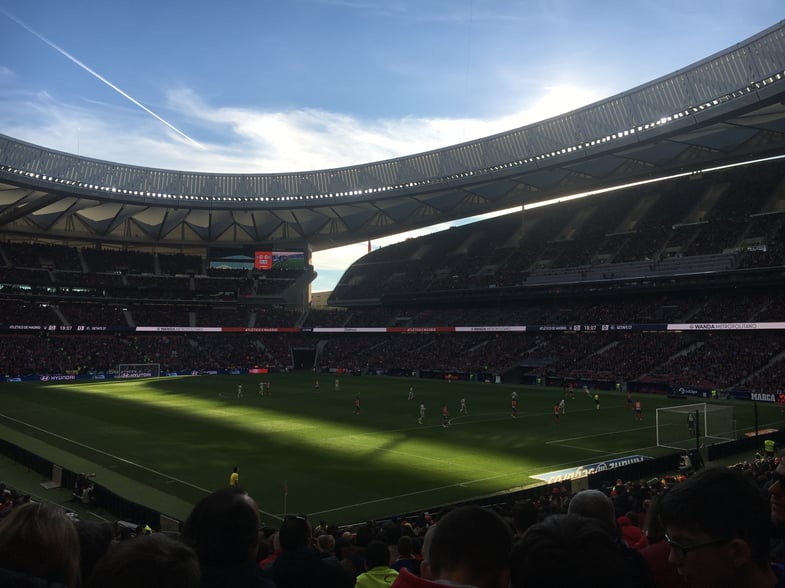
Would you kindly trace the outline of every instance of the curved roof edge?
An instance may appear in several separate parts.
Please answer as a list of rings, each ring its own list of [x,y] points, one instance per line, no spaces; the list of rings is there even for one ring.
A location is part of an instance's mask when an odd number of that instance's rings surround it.
[[[313,208],[392,198],[416,192],[448,188],[492,179],[497,176],[523,173],[612,150],[620,141],[641,143],[686,127],[700,125],[736,110],[742,110],[785,92],[785,19],[746,40],[666,76],[569,113],[478,140],[418,154],[356,166],[321,170],[271,174],[217,174],[146,168],[86,158],[37,146],[0,134],[0,176],[39,189],[60,191],[96,198],[165,206],[179,205],[191,208],[249,209],[280,209]]]

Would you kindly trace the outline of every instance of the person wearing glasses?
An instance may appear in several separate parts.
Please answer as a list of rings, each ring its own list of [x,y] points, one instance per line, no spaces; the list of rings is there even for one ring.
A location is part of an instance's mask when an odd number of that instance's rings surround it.
[[[770,508],[765,496],[752,478],[736,470],[723,467],[710,467],[701,470],[686,480],[676,485],[662,496],[659,503],[660,517],[666,531],[665,538],[670,547],[669,559],[691,586],[718,588],[785,588],[785,566],[771,562],[769,551],[771,530],[770,523]]]
[[[675,566],[669,563],[670,547],[665,538],[665,530],[660,517],[660,495],[656,495],[649,501],[644,524],[644,530],[649,544],[640,551],[652,574],[655,588],[689,588],[686,580],[678,572]]]

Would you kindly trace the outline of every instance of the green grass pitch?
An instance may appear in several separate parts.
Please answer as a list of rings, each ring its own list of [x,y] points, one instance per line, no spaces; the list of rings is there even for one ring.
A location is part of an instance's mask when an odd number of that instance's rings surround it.
[[[258,502],[265,522],[273,525],[284,512],[305,512],[314,518],[342,524],[418,510],[536,484],[533,475],[634,454],[657,456],[669,451],[656,447],[655,416],[656,407],[690,403],[653,395],[633,395],[643,404],[643,421],[636,420],[622,393],[601,391],[601,410],[579,389],[567,403],[566,412],[556,425],[552,406],[562,398],[562,389],[401,378],[338,376],[338,390],[333,375],[319,375],[320,391],[315,391],[313,374],[294,373],[257,376],[207,376],[76,383],[6,384],[0,388],[0,426],[56,450],[80,457],[94,466],[99,481],[128,479],[192,505],[208,492],[227,484],[232,466],[240,466],[241,484]],[[753,427],[753,402],[733,402],[739,435]],[[778,426],[784,418],[778,406],[758,405],[759,426]],[[145,491],[130,496],[121,486],[111,490],[146,505]],[[261,396],[258,391],[261,380],[271,381],[272,396]],[[448,404],[451,426],[442,428],[441,405]],[[518,392],[518,418],[511,417],[511,392]],[[424,401],[427,408],[423,425],[418,424],[419,402]],[[469,415],[458,414],[460,397],[467,399]],[[357,395],[362,409],[359,415],[352,414]],[[415,386],[415,400],[407,400],[409,386]],[[244,398],[237,398],[238,383],[243,385]]]

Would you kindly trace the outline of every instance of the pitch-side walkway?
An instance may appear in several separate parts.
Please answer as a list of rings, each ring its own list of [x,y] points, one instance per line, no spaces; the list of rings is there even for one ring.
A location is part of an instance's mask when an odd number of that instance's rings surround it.
[[[181,521],[185,520],[192,509],[192,504],[145,485],[92,462],[0,424],[0,437],[71,471],[96,473],[95,481],[120,497],[155,510],[165,515]],[[63,488],[46,489],[41,483],[48,482],[37,473],[28,469],[4,456],[0,456],[0,480],[22,492],[53,502],[61,504],[72,510],[83,513],[83,509],[73,503],[71,490]]]

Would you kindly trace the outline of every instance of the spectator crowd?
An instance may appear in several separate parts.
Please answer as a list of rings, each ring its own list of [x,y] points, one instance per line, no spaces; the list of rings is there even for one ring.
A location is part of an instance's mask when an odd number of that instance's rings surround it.
[[[769,455],[728,467],[713,465],[688,474],[667,475],[646,481],[617,481],[574,493],[558,486],[531,499],[449,506],[439,510],[339,528],[298,514],[286,516],[271,526],[261,521],[257,504],[238,484],[212,491],[194,506],[177,537],[139,525],[133,533],[120,533],[116,524],[80,520],[56,505],[33,501],[0,485],[0,586],[197,588],[201,587],[318,588],[422,587],[452,585],[482,588],[607,588],[677,588],[689,586],[772,588],[785,586],[785,461]]]

